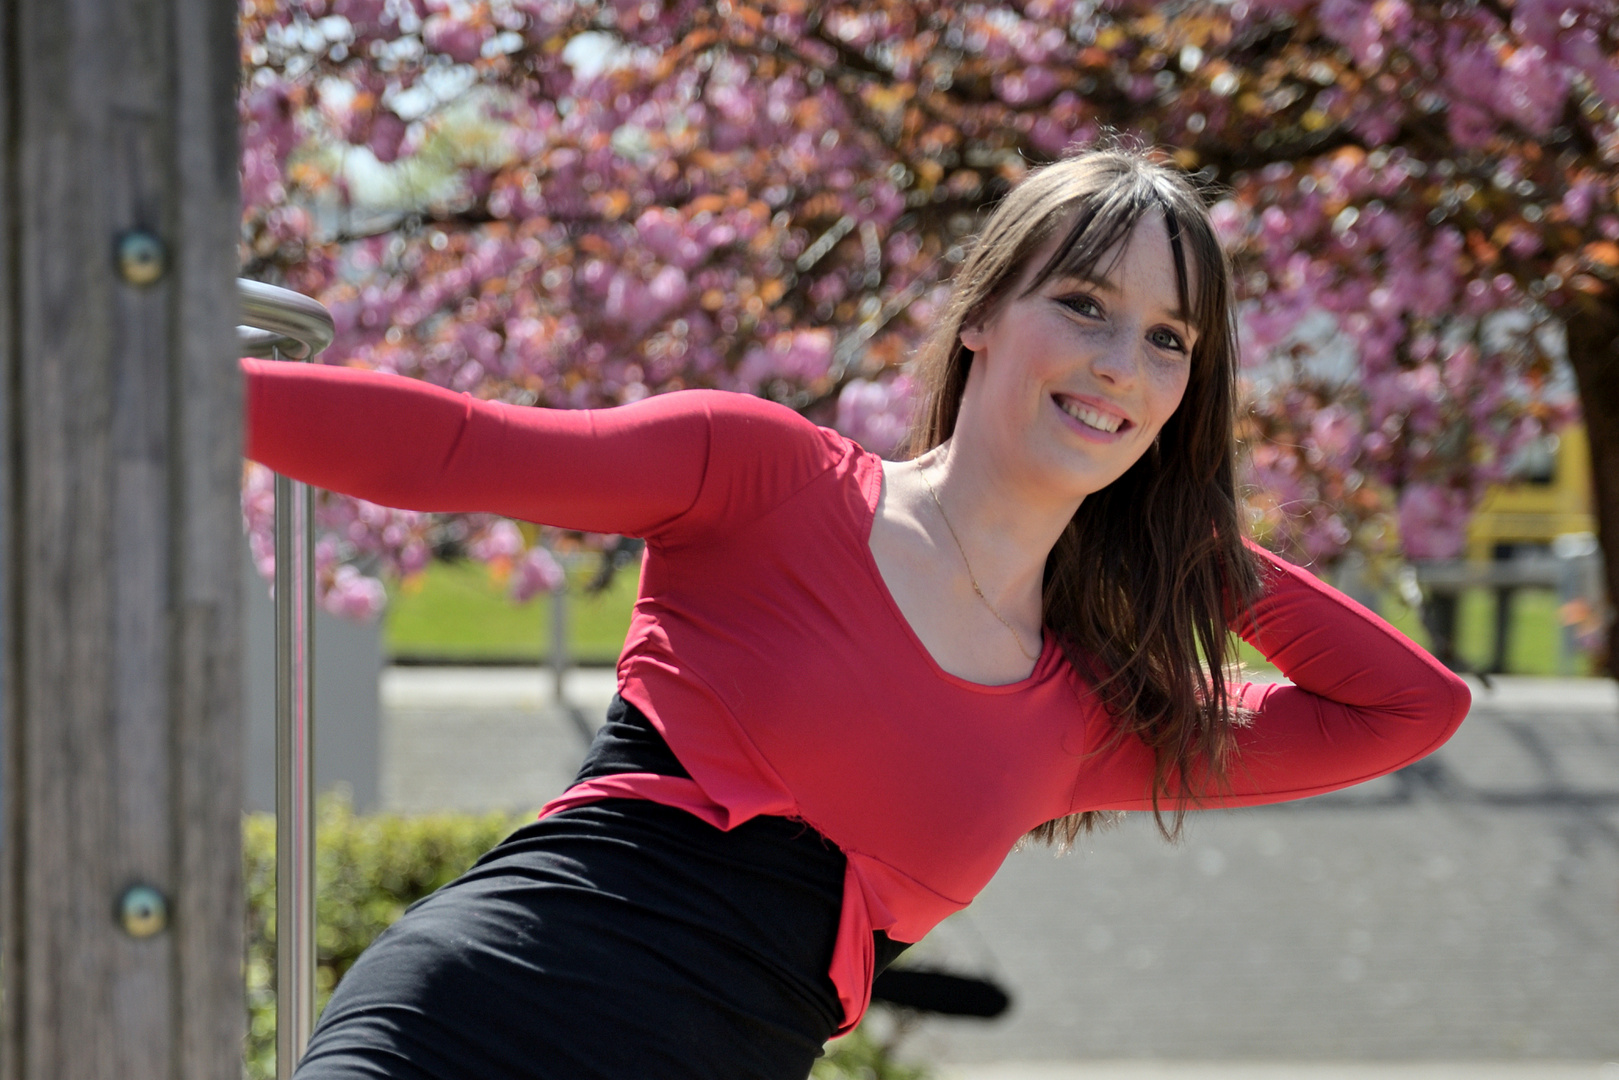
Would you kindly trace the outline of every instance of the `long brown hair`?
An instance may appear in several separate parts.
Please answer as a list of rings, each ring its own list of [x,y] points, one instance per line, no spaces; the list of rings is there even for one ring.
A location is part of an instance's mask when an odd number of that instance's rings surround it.
[[[1151,790],[1155,819],[1166,838],[1178,837],[1188,806],[1223,783],[1234,729],[1244,719],[1223,677],[1235,656],[1227,626],[1260,590],[1254,559],[1242,546],[1234,478],[1237,343],[1228,263],[1201,197],[1186,176],[1151,153],[1127,148],[1084,151],[1029,173],[993,211],[954,280],[952,295],[940,324],[917,357],[916,373],[924,395],[906,447],[912,457],[940,444],[953,433],[974,354],[959,341],[962,327],[989,314],[1014,289],[1031,257],[1065,226],[1067,233],[1026,290],[1031,293],[1055,275],[1092,275],[1101,258],[1127,239],[1144,214],[1161,211],[1167,224],[1181,305],[1197,332],[1185,395],[1150,450],[1114,483],[1086,497],[1046,560],[1042,620],[1059,637],[1070,664],[1089,681],[1117,721],[1114,738],[1138,737],[1156,760]],[[1099,814],[1087,812],[1047,822],[1029,834],[1039,841],[1067,844],[1099,823]]]

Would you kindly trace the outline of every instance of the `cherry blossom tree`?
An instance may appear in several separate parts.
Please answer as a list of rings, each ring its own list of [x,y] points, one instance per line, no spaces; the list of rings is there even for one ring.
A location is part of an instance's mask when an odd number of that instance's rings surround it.
[[[556,407],[608,405],[690,385],[746,390],[782,401],[883,451],[895,446],[910,404],[903,366],[987,205],[1033,166],[1114,131],[1158,147],[1209,183],[1219,225],[1237,258],[1250,398],[1250,512],[1271,544],[1323,562],[1352,547],[1429,559],[1457,554],[1465,515],[1529,442],[1573,416],[1577,404],[1557,359],[1566,351],[1591,433],[1604,535],[1619,538],[1618,220],[1613,189],[1619,74],[1607,0],[1520,0],[1519,4],[1345,0],[923,2],[443,0],[243,0],[244,265],[323,299],[340,331],[325,360],[405,373],[487,397]],[[554,581],[535,530],[476,518],[436,519],[327,499],[329,604],[359,610],[375,604],[375,574],[413,572],[436,550],[468,550],[509,566],[519,591]],[[249,478],[249,519],[262,519],[263,480]],[[1619,582],[1619,543],[1608,543],[1609,581]]]

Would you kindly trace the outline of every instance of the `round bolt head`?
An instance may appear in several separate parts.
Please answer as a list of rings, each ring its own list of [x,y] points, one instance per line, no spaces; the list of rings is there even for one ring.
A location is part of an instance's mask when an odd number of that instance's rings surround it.
[[[124,891],[119,903],[118,918],[125,932],[135,938],[147,938],[166,930],[168,916],[166,899],[156,888],[148,885],[135,885]]]
[[[166,269],[166,250],[162,241],[152,233],[142,230],[133,230],[123,234],[119,239],[117,247],[117,261],[120,275],[129,284],[142,287],[151,285],[160,280]]]

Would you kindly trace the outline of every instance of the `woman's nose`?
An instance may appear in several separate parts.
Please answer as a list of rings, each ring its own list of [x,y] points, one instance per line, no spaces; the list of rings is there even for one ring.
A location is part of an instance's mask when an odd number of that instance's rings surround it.
[[[1137,358],[1134,348],[1120,336],[1110,341],[1097,353],[1092,362],[1093,371],[1099,377],[1116,386],[1128,387],[1137,375]]]

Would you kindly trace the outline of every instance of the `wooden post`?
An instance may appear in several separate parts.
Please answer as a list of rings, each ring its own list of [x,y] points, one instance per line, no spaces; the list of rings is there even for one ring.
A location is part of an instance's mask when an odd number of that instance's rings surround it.
[[[243,1019],[240,818],[239,382],[234,363],[237,196],[235,3],[205,0],[0,0],[0,634],[0,690],[3,694],[3,1029],[0,1034],[2,1080],[217,1080],[240,1075]]]

